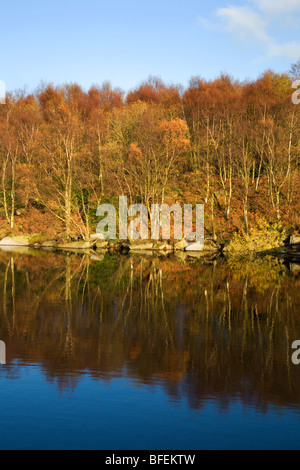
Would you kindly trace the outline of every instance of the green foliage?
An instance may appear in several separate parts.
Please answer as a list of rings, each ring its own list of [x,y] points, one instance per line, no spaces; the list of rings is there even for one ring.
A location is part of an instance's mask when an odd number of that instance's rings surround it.
[[[106,254],[103,261],[100,263],[94,264],[90,267],[91,281],[92,283],[98,285],[102,285],[104,281],[106,283],[109,279],[114,278],[119,267],[119,258],[118,254],[114,253],[112,254]]]

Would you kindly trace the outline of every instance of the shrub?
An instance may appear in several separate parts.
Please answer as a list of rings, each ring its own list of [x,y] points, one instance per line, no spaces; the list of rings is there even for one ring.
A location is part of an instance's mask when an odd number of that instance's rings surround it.
[[[258,253],[280,247],[283,243],[286,237],[286,233],[281,224],[282,223],[270,224],[264,219],[259,219],[256,226],[251,228],[249,234],[242,232],[236,233],[227,248],[227,252],[236,255],[242,255],[255,252]]]

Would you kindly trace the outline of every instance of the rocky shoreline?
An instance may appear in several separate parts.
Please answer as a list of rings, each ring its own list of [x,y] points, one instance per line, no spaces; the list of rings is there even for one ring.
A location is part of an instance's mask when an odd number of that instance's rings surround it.
[[[297,239],[297,243],[291,243],[287,245],[265,252],[266,255],[270,255],[285,259],[292,263],[300,264],[300,238],[299,241]]]
[[[204,244],[199,243],[193,243],[183,240],[175,242],[167,241],[145,241],[141,240],[135,241],[130,240],[124,241],[106,241],[99,238],[96,234],[91,236],[88,241],[81,240],[77,240],[66,243],[60,243],[56,240],[46,240],[38,234],[30,235],[5,237],[0,242],[0,249],[12,247],[28,247],[36,249],[48,249],[60,251],[73,251],[84,252],[89,251],[93,253],[106,251],[124,254],[135,253],[155,252],[165,254],[177,253],[196,254],[227,255],[226,246],[218,243],[213,240],[206,240]],[[259,255],[269,255],[279,257],[290,262],[296,263],[300,263],[300,237],[291,237],[289,243],[264,252],[253,253]]]
[[[206,241],[204,245],[200,243],[187,242],[185,239],[178,242],[162,241],[145,241],[141,240],[133,241],[129,240],[123,241],[106,241],[101,239],[96,235],[92,235],[88,241],[81,240],[77,240],[66,243],[62,243],[55,240],[42,240],[40,235],[25,235],[23,236],[12,236],[3,238],[0,242],[0,247],[22,247],[45,248],[53,248],[59,250],[91,250],[95,251],[100,250],[107,250],[122,253],[145,251],[174,252],[174,251],[199,252],[207,251],[212,252],[218,252],[220,248],[217,243],[210,241]]]

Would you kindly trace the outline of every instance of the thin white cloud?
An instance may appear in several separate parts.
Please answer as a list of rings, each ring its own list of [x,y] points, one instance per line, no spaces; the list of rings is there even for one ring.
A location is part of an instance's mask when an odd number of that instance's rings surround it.
[[[202,16],[198,16],[198,23],[206,29],[212,31],[214,31],[218,29],[218,26],[215,21],[212,21]]]
[[[290,58],[296,61],[299,60],[300,54],[300,43],[298,42],[288,42],[290,43],[277,44],[273,44],[269,46],[268,53],[269,57],[285,57]]]
[[[236,7],[232,6],[230,7],[224,8],[217,10],[217,15],[223,22],[227,31],[231,33],[236,33],[242,36],[250,35],[254,36],[261,41],[268,42],[269,40],[268,36],[266,32],[266,25],[260,15],[248,7]]]
[[[261,10],[271,15],[275,15],[288,14],[295,12],[300,11],[300,0],[254,0],[254,4]]]
[[[300,56],[300,41],[278,42],[271,31],[277,31],[279,20],[281,28],[287,28],[291,30],[287,25],[300,21],[300,0],[253,0],[243,6],[230,6],[218,9],[215,14],[220,21],[219,25],[229,33],[245,40],[251,41],[256,40],[261,46],[267,57],[284,57],[294,60],[298,60]],[[209,23],[206,24],[205,19],[201,18],[202,25],[208,27]]]

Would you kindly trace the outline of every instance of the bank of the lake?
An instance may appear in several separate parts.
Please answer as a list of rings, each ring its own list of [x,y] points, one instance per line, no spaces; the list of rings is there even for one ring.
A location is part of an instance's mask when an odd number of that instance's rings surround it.
[[[44,234],[29,234],[31,235],[13,236],[7,236],[0,240],[0,248],[9,250],[12,247],[30,247],[36,249],[40,248],[49,250],[89,252],[92,254],[99,252],[115,252],[121,254],[151,252],[164,254],[179,253],[183,253],[189,256],[196,256],[197,254],[201,257],[209,256],[214,257],[224,256],[228,258],[244,258],[256,256],[272,256],[281,258],[291,262],[300,263],[300,237],[293,236],[284,241],[276,239],[276,240],[265,237],[257,237],[241,235],[235,236],[231,242],[225,244],[212,239],[205,240],[204,244],[197,242],[190,242],[184,239],[179,241],[170,240],[166,241],[139,240],[135,241],[130,240],[122,241],[110,241],[102,240],[100,236],[96,234],[92,235],[88,240],[75,240],[67,242],[60,242],[56,239],[48,240]]]

